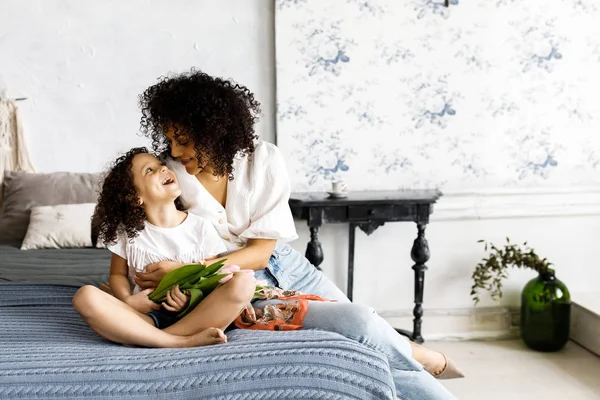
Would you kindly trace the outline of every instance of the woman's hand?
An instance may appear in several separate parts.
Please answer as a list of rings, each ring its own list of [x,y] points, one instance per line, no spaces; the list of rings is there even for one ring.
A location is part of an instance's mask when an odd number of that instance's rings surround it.
[[[147,297],[155,288],[149,288],[128,297],[123,301],[137,311],[145,314],[151,311],[160,309],[160,305],[155,303]]]
[[[173,261],[161,261],[156,263],[150,264],[146,267],[144,271],[140,272],[136,272],[135,283],[143,289],[149,288],[153,288],[157,287],[164,276],[168,273],[176,269],[187,264],[185,264]]]
[[[219,261],[225,260],[225,265],[238,265],[243,269],[261,270],[267,267],[271,256],[272,255],[277,241],[269,239],[250,239],[245,247],[227,254],[227,255],[220,257],[212,257],[204,260],[207,266]]]
[[[218,274],[227,274],[227,275],[219,280],[219,284],[224,284],[232,279],[234,274],[244,274],[242,273],[248,274],[254,277],[254,270],[247,269],[243,270],[241,270],[239,266],[235,265],[229,265],[222,267],[218,272]]]
[[[163,307],[168,311],[177,312],[182,311],[188,304],[191,297],[185,294],[180,290],[179,285],[176,285],[169,290],[166,295],[167,301],[162,303]]]

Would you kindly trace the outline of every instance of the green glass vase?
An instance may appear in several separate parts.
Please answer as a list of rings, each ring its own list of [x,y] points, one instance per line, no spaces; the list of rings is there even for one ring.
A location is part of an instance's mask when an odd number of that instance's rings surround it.
[[[532,349],[546,352],[557,351],[563,348],[569,338],[570,314],[571,303],[570,294],[565,284],[556,278],[554,270],[550,269],[527,283],[522,292],[521,317],[521,334],[526,345]]]

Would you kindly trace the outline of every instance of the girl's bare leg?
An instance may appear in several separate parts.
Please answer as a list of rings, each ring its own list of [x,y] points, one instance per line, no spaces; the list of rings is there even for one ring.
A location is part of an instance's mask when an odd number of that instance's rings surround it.
[[[156,328],[151,318],[135,310],[120,300],[93,286],[87,285],[79,289],[73,299],[73,306],[85,322],[100,335],[111,341],[127,345],[133,345],[149,347],[193,347],[227,342],[226,337],[220,329],[210,328],[193,332],[187,335],[178,335]]]
[[[198,304],[198,306],[183,318],[172,325],[163,330],[174,335],[188,336],[211,327],[215,327],[225,330],[237,317],[246,306],[249,305],[255,291],[256,281],[252,274],[241,273],[235,273],[231,280],[217,288]]]

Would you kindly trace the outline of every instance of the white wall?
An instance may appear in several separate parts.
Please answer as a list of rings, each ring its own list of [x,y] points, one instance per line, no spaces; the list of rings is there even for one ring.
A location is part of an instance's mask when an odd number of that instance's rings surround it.
[[[136,136],[139,122],[137,95],[160,75],[170,71],[181,71],[195,65],[213,74],[234,78],[254,91],[263,105],[264,117],[258,130],[266,140],[274,140],[275,77],[272,1],[255,0],[199,1],[61,1],[3,0],[0,15],[0,73],[11,97],[27,96],[30,100],[20,103],[24,111],[27,139],[32,159],[39,171],[98,171],[119,152],[147,141]],[[426,275],[424,332],[426,337],[445,336],[493,335],[509,327],[511,314],[485,300],[474,314],[469,294],[472,270],[483,254],[478,238],[501,242],[506,235],[517,241],[528,240],[538,252],[555,263],[558,276],[566,282],[573,292],[594,290],[600,277],[595,247],[600,232],[600,195],[595,187],[573,193],[567,190],[514,193],[464,194],[444,197],[437,206],[427,233],[432,255]],[[417,231],[412,224],[386,224],[369,237],[357,230],[355,301],[372,305],[393,321],[408,328],[411,319],[413,288],[413,274],[410,247]],[[345,287],[347,254],[347,225],[329,225],[322,228],[321,237],[325,253],[324,270],[340,287]],[[503,306],[517,307],[520,288],[534,273],[515,271],[506,283]],[[292,244],[303,253],[309,236],[305,224],[296,224],[301,238]]]
[[[140,116],[137,106],[137,96],[160,76],[172,72],[186,71],[193,65],[211,74],[234,79],[250,88],[261,102],[264,116],[257,129],[263,138],[273,141],[274,135],[274,66],[273,7],[270,1],[230,0],[226,1],[186,0],[171,2],[158,0],[98,1],[54,0],[3,0],[0,6],[0,77],[10,97],[28,97],[27,101],[19,103],[24,115],[28,146],[33,162],[39,172],[66,170],[88,172],[101,170],[119,152],[149,142],[137,135]]]

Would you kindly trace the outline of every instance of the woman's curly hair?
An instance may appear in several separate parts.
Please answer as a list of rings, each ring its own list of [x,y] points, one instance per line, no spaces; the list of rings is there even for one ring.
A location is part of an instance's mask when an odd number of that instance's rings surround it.
[[[147,218],[144,208],[139,202],[139,198],[131,169],[133,158],[139,154],[151,154],[146,147],[138,147],[132,149],[125,154],[117,158],[110,168],[104,179],[92,220],[92,224],[98,232],[99,239],[107,245],[114,244],[119,234],[126,234],[129,239],[135,238],[144,227],[144,223]],[[179,198],[174,201],[178,209],[183,209]]]
[[[152,147],[157,153],[170,152],[169,144],[164,135],[165,131],[171,127],[175,129],[175,136],[186,135],[195,141],[196,155],[200,166],[208,160],[214,168],[214,174],[218,176],[227,174],[232,180],[233,162],[236,155],[250,155],[255,149],[254,141],[259,137],[255,134],[255,126],[260,114],[260,104],[255,100],[252,92],[247,88],[228,80],[210,76],[203,72],[191,68],[191,72],[159,78],[158,83],[148,88],[139,98],[139,102],[142,114],[141,123],[141,132],[152,139]],[[203,155],[209,159],[202,159]]]

